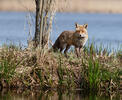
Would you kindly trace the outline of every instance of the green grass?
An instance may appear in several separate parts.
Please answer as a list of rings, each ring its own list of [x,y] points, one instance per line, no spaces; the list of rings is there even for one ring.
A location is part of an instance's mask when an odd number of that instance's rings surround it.
[[[15,70],[16,66],[14,64],[16,63],[10,62],[7,60],[3,60],[2,62],[1,60],[0,67],[0,80],[5,79],[8,83],[14,75],[15,74]]]
[[[97,90],[99,86],[100,82],[100,65],[98,60],[95,60],[95,61],[91,58],[89,58],[88,63],[89,61],[88,66],[88,78],[90,86],[90,90]]]
[[[5,45],[7,46],[4,46],[4,48],[0,53],[0,80],[5,79],[8,83],[10,81],[15,74],[15,71],[16,67],[19,63],[20,62],[14,59],[16,58],[13,58],[17,55],[14,55],[14,50],[18,50],[16,47],[11,45],[9,46]]]

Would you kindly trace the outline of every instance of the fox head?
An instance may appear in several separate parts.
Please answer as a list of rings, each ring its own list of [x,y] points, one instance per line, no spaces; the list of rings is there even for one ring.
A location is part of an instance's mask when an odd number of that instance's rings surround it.
[[[77,34],[78,37],[80,38],[84,38],[88,37],[87,28],[88,28],[88,24],[80,25],[76,23],[75,24],[75,30]]]

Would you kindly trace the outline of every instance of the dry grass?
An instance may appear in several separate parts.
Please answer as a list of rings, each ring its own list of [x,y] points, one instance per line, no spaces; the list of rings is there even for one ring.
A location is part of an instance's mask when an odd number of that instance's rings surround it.
[[[58,11],[69,12],[91,12],[89,13],[95,12],[110,13],[122,13],[122,8],[121,4],[122,6],[122,1],[120,0],[67,0],[67,3],[66,0],[59,0],[59,2],[57,6],[58,7]],[[35,9],[35,4],[34,0],[0,0],[0,10],[5,11],[34,11]]]
[[[91,46],[86,48],[84,52],[82,52],[81,56],[82,57],[78,58],[72,52],[70,53],[68,58],[67,58],[62,54],[57,52],[57,53],[52,52],[50,53],[44,51],[46,50],[37,50],[29,49],[21,50],[21,48],[11,45],[13,46],[5,46],[1,48],[0,53],[0,81],[4,87],[8,87],[8,85],[12,88],[18,88],[36,90],[41,89],[45,90],[46,89],[58,88],[65,89],[84,89],[88,91],[90,90],[99,91],[97,90],[109,92],[110,91],[118,91],[119,87],[119,78],[121,73],[121,68],[122,64],[121,63],[122,57],[121,52],[118,51],[117,55],[113,54],[110,55],[109,53],[104,50],[99,52],[96,51],[92,44]]]

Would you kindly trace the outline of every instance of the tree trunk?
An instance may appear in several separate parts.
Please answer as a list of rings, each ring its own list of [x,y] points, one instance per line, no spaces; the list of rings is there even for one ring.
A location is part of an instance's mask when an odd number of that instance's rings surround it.
[[[54,16],[55,10],[56,12],[55,7],[55,0],[35,0],[36,6],[36,14],[35,29],[35,35],[33,41],[34,39],[34,47],[39,47],[43,49],[46,48],[48,48],[49,44],[50,34],[52,27],[52,21]],[[41,8],[40,6],[41,4]]]
[[[34,46],[37,47],[40,41],[40,0],[35,0],[36,6],[36,17],[35,26],[35,30],[34,43],[35,41]]]
[[[43,47],[43,42],[44,38],[42,37],[44,37],[43,33],[44,35],[43,30],[43,25],[44,21],[43,20],[44,14],[44,10],[45,0],[42,0],[41,10],[40,21],[40,47],[44,48]]]

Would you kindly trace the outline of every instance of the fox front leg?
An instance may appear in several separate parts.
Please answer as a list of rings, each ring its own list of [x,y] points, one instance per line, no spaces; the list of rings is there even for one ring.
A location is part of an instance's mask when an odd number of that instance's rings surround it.
[[[79,56],[81,56],[82,51],[82,47],[79,47]]]
[[[80,48],[76,47],[75,48],[75,52],[77,56],[78,58],[79,56],[79,50],[78,49]]]

